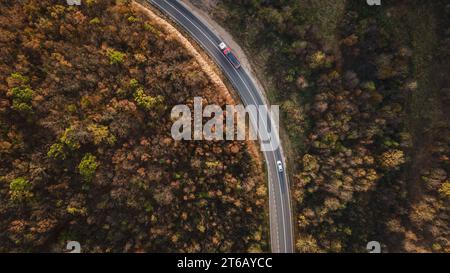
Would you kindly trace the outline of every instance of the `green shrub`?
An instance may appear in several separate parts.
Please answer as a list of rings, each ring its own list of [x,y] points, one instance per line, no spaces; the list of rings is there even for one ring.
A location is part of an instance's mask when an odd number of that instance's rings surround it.
[[[67,212],[72,215],[86,215],[87,213],[87,209],[84,207],[79,208],[75,207],[68,206],[66,209]]]
[[[216,168],[220,166],[222,164],[218,161],[206,161],[205,163],[206,167],[211,169],[212,168]]]
[[[33,98],[34,92],[29,86],[25,85],[20,85],[22,86],[11,88],[9,91],[7,96],[12,97],[12,109],[23,113],[28,113],[32,112],[32,109],[31,102]],[[12,77],[19,80],[23,83],[27,82],[28,80],[18,73],[15,73],[11,75]]]
[[[97,17],[93,18],[93,19],[89,21],[89,24],[95,25],[93,24],[99,24],[101,22],[99,18]]]
[[[150,32],[157,36],[161,35],[160,34],[160,32],[151,24],[147,22],[143,24],[143,26],[145,30]]]
[[[445,197],[449,199],[450,199],[450,182],[447,181],[443,183],[439,190],[440,193]]]
[[[165,98],[161,96],[153,97],[149,95],[146,95],[143,89],[144,88],[138,88],[138,89],[134,94],[134,98],[137,104],[141,107],[147,110],[149,110],[153,109],[157,107],[163,106],[164,99]]]
[[[64,150],[64,145],[61,143],[56,143],[52,145],[47,153],[47,156],[51,158],[58,159],[58,158],[65,159],[66,157]]]
[[[370,91],[376,91],[376,86],[374,82],[372,81],[368,81],[370,82],[366,82],[363,84],[363,88],[364,88]]]
[[[72,150],[75,150],[80,148],[82,146],[76,137],[76,132],[74,127],[72,126],[68,128],[67,128],[60,139],[60,142],[64,144]]]
[[[11,200],[16,201],[24,201],[29,199],[33,197],[33,193],[31,192],[32,184],[27,180],[24,178],[20,177],[12,180],[9,187],[10,189],[10,196]]]
[[[92,124],[88,126],[88,129],[91,134],[93,138],[94,145],[98,145],[102,143],[106,143],[110,145],[114,145],[116,141],[116,140],[115,136],[110,133],[107,126]]]
[[[24,113],[31,113],[32,111],[32,106],[29,104],[21,102],[15,101],[13,101],[12,109],[19,112]]]
[[[12,78],[17,80],[24,84],[26,84],[30,81],[29,80],[25,75],[24,77],[21,73],[15,72],[16,73],[12,73],[11,76]]]
[[[107,52],[108,58],[109,56],[110,64],[119,64],[123,63],[126,56],[126,54],[122,52],[111,49],[110,48]]]
[[[27,87],[15,87],[10,90],[10,94],[14,99],[25,102],[29,102],[32,100],[33,96],[33,91],[31,88]]]
[[[79,171],[82,176],[86,181],[90,181],[95,173],[99,165],[100,164],[96,161],[96,157],[89,153],[83,157],[78,167]]]
[[[127,18],[128,22],[132,23],[141,21],[140,20],[140,19],[133,16],[130,16]]]
[[[135,88],[139,87],[139,82],[135,79],[131,79],[130,82],[130,86],[131,88]]]
[[[66,111],[70,113],[75,113],[77,110],[77,106],[74,104],[68,104],[65,108]]]
[[[321,51],[316,51],[310,58],[310,67],[314,69],[314,68],[318,68],[322,67],[325,63],[326,57],[325,53],[324,53]]]

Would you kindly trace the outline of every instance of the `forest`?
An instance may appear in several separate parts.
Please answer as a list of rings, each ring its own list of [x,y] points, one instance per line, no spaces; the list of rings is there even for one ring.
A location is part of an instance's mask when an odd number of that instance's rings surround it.
[[[365,252],[368,241],[380,241],[383,252],[450,252],[449,116],[450,92],[450,4],[446,1],[424,1],[412,0],[382,1],[382,6],[368,6],[365,1],[303,0],[279,0],[273,1],[241,0],[208,1],[192,0],[193,4],[208,13],[231,33],[247,54],[272,103],[281,105],[282,114],[280,120],[284,129],[283,137],[288,160],[295,215],[296,252]]]
[[[253,143],[242,141],[174,141],[171,136],[170,110],[174,105],[183,104],[192,105],[194,96],[199,96],[211,103],[223,106],[227,100],[216,89],[195,58],[186,52],[185,48],[164,29],[133,8],[131,1],[85,0],[81,6],[68,6],[65,0],[21,1],[0,0],[0,252],[63,252],[68,241],[79,241],[84,252],[268,252],[267,191],[260,158],[252,152]]]

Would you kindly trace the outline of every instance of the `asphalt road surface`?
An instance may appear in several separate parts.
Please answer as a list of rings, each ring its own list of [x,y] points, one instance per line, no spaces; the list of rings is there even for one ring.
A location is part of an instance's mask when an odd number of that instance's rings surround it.
[[[262,91],[258,89],[244,68],[235,69],[221,52],[218,46],[222,40],[199,18],[192,13],[187,6],[177,0],[148,0],[147,2],[156,7],[187,31],[212,58],[217,63],[239,94],[244,105],[254,105],[256,106],[265,105]],[[294,251],[293,242],[294,240],[293,235],[292,214],[288,181],[285,171],[279,173],[276,162],[279,161],[284,162],[283,153],[280,145],[277,145],[281,148],[263,152],[266,162],[268,174],[269,189],[270,225],[271,249],[273,253],[290,253]],[[270,128],[275,128],[272,117],[265,125],[263,130],[259,130],[260,141],[270,135]],[[252,125],[257,127],[256,118],[251,116],[250,117]],[[279,139],[277,134],[276,140],[272,142],[275,148]]]

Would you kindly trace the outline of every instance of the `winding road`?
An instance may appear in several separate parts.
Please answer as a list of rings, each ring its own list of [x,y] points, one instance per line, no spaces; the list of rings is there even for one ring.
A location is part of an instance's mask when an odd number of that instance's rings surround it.
[[[257,86],[243,67],[236,69],[227,60],[218,47],[219,43],[223,41],[211,29],[207,24],[199,18],[185,5],[177,0],[147,0],[148,3],[154,6],[167,15],[175,22],[186,30],[220,67],[233,86],[239,94],[244,105],[267,106],[264,101],[263,91],[257,88]],[[283,152],[280,144],[277,148],[272,151],[263,151],[268,173],[270,226],[271,248],[272,252],[277,253],[292,253],[294,250],[293,240],[294,242],[293,234],[292,213],[288,180],[285,172],[278,172],[276,161],[280,161],[284,162]],[[264,126],[264,130],[258,132],[260,139],[268,139],[270,135],[269,128],[275,128],[272,117]],[[252,126],[257,129],[257,118],[250,116]],[[275,141],[279,143],[278,134]]]

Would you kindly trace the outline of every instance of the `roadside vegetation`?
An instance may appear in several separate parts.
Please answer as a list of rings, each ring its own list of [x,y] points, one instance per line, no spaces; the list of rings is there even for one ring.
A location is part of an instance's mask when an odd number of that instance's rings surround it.
[[[194,57],[188,54],[181,44],[162,28],[132,8],[129,1],[89,0],[79,6],[68,7],[64,1],[0,1],[0,252],[64,251],[67,241],[79,241],[83,252],[254,252],[268,251],[267,192],[259,161],[252,152],[249,142],[175,142],[171,136],[170,111],[174,105],[183,104],[192,105],[194,96],[201,96],[210,103],[224,106],[226,99],[215,88]]]
[[[366,5],[365,1],[303,0],[271,1],[237,1],[225,0],[207,10],[231,32],[244,47],[267,91],[271,102],[280,104],[282,111],[281,120],[287,132],[291,171],[291,187],[296,208],[296,250],[300,252],[365,252],[367,242],[375,240],[381,242],[383,251],[418,252],[450,252],[449,143],[450,49],[450,6],[447,1],[384,1],[380,7]]]

